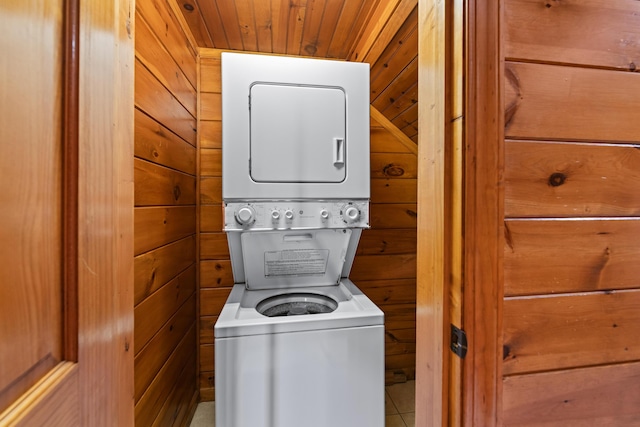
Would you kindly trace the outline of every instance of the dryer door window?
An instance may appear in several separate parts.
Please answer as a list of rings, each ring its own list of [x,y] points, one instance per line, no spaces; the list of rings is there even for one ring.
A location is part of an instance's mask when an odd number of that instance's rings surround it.
[[[258,83],[251,86],[250,95],[250,171],[252,179],[257,182],[301,183],[336,183],[344,181],[346,177],[346,102],[344,90],[334,87],[281,85],[277,84]]]

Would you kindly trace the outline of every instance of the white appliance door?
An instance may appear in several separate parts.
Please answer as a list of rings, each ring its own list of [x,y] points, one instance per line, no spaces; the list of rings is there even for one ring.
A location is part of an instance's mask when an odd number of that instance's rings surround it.
[[[284,85],[267,83],[256,83],[251,86],[250,93],[250,168],[251,178],[257,182],[302,183],[335,183],[344,181],[346,177],[346,103],[345,92],[338,87]]]

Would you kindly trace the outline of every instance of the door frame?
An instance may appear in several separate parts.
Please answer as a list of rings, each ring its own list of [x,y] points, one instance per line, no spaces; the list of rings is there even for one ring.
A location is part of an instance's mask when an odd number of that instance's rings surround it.
[[[502,93],[501,24],[502,2],[419,0],[419,96],[418,217],[416,344],[416,426],[491,426],[500,424],[501,398],[501,355],[503,224],[503,187],[502,183],[504,126]],[[450,351],[450,323],[466,331],[468,343],[468,353],[462,361]]]

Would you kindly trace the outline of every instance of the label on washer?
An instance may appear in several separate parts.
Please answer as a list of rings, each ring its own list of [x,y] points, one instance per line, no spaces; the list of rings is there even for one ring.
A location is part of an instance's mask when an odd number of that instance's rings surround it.
[[[271,251],[264,253],[265,277],[284,276],[300,276],[317,275],[321,276],[325,274],[329,254],[329,250],[325,249],[292,249],[294,250]]]

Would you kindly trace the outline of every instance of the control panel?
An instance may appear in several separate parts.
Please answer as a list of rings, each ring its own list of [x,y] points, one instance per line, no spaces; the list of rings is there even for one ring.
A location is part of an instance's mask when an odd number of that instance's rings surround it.
[[[314,229],[329,228],[369,228],[369,202],[360,200],[332,200],[307,202],[297,201],[274,201],[232,202],[226,203],[224,207],[225,231],[258,230]]]

